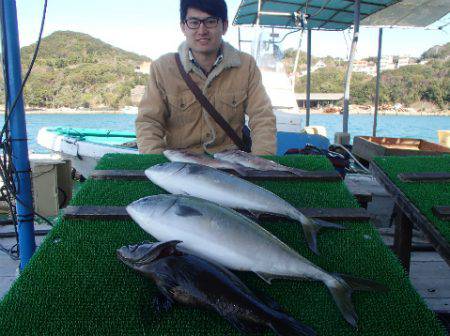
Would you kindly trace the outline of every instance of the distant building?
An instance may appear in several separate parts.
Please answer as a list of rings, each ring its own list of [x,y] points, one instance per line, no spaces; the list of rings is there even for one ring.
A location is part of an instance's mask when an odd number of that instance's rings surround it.
[[[412,63],[412,59],[408,56],[400,56],[396,65],[396,67],[397,69],[401,67],[406,66]]]
[[[394,63],[394,56],[383,56],[380,61],[380,70],[383,71],[388,70],[392,70],[415,63],[414,58],[407,56],[399,56],[397,61]],[[353,72],[362,72],[372,76],[376,76],[376,66],[377,68],[376,62],[373,62],[365,60],[355,60],[353,64]]]
[[[336,103],[343,99],[344,95],[343,93],[310,93],[310,107],[321,107]],[[298,106],[301,108],[306,108],[306,93],[298,93],[295,94]]]
[[[383,71],[388,70],[392,70],[396,68],[396,63],[395,65],[393,56],[383,56],[380,61],[380,70]]]
[[[315,65],[311,66],[311,73],[312,73],[319,69],[323,68],[327,66],[326,63],[321,60],[319,60]],[[303,70],[300,75],[301,78],[307,74],[307,70]]]
[[[376,64],[373,62],[368,61],[364,60],[355,60],[353,64],[353,71],[356,72],[360,72],[365,73],[371,76],[376,76]]]
[[[135,71],[136,73],[149,74],[150,74],[150,69],[151,63],[150,61],[148,62],[142,62],[140,65],[136,66]]]
[[[322,60],[319,60],[312,68],[311,70],[314,71],[318,70],[318,69],[326,67],[325,61],[324,63]]]

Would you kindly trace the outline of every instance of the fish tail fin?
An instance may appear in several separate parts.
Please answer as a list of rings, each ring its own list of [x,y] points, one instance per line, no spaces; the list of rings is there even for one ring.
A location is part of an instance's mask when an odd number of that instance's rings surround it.
[[[319,226],[312,221],[311,221],[307,223],[302,223],[302,226],[306,241],[309,247],[315,254],[319,255],[318,249],[317,246],[317,234],[320,229],[320,226]]]
[[[292,317],[286,314],[281,313],[273,319],[269,325],[270,329],[272,329],[276,335],[281,336],[295,336],[302,335],[311,336],[315,336],[316,332],[312,328],[308,326],[303,324]]]
[[[333,272],[333,276],[337,277],[344,280],[351,288],[352,290],[357,291],[366,291],[387,292],[389,289],[384,285],[379,283],[372,280],[362,278],[344,274],[334,273]]]
[[[332,275],[335,281],[327,285],[328,288],[334,300],[345,320],[354,327],[357,328],[357,320],[358,318],[351,299],[352,293],[357,290],[362,291],[387,291],[388,288],[376,282],[369,280],[342,274],[333,273]]]
[[[304,235],[305,233],[305,239],[309,247],[315,254],[319,254],[317,247],[317,234],[320,230],[322,228],[345,229],[345,227],[339,224],[329,222],[319,219],[314,218],[314,219],[306,217],[306,216],[296,209],[295,211],[290,217],[298,221],[302,224],[303,230]]]
[[[309,218],[299,212],[294,216],[297,220],[301,222],[304,234],[309,247],[315,254],[319,254],[317,247],[317,235],[321,228],[345,229],[345,227],[339,224],[333,223],[319,219],[315,219]]]

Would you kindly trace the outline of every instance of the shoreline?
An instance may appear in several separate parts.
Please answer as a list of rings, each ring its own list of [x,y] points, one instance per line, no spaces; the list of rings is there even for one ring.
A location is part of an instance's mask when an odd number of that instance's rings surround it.
[[[26,115],[54,115],[58,114],[69,115],[93,115],[97,114],[114,115],[137,115],[137,111],[129,111],[122,109],[118,110],[112,109],[83,109],[61,108],[32,108],[24,110]],[[434,110],[423,111],[419,111],[409,108],[405,111],[389,110],[383,110],[377,112],[379,116],[450,116],[450,110],[442,110],[438,111]],[[349,115],[374,115],[374,108],[363,109],[350,105]],[[322,108],[311,108],[311,114],[322,115],[342,115],[338,112],[334,112],[330,113],[324,112]],[[300,115],[306,115],[306,110],[303,108],[299,108]]]
[[[46,114],[47,115],[60,114],[75,115],[80,114],[78,115],[87,114],[134,114],[125,112],[120,110],[104,109],[94,110],[96,109],[77,109],[61,108],[59,109],[26,109],[25,112],[26,115],[38,115],[42,114],[42,115]]]
[[[53,115],[57,114],[72,115],[92,115],[96,114],[115,115],[137,115],[137,113],[124,112],[119,110],[103,110],[63,111],[56,111],[52,110],[38,111],[35,110],[31,111],[26,111],[26,115]],[[377,116],[442,116],[446,116],[450,117],[450,111],[446,112],[413,112],[415,113],[407,112],[385,111],[379,111]],[[372,115],[375,113],[372,111],[350,111],[348,115]],[[311,110],[311,114],[322,115],[342,115],[339,113],[329,113],[318,111]],[[301,110],[300,115],[305,116],[306,112]]]

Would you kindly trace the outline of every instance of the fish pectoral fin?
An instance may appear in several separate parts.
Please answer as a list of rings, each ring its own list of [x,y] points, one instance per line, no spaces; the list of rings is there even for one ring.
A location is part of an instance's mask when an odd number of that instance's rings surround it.
[[[251,322],[243,319],[236,315],[225,315],[224,318],[225,319],[235,328],[243,334],[255,334],[260,333],[265,330],[265,327],[254,322]]]
[[[313,218],[314,222],[320,226],[322,228],[329,228],[345,230],[346,228],[345,226],[340,224],[327,221],[316,218]]]
[[[202,165],[196,164],[189,164],[188,167],[188,174],[200,174],[204,172],[206,171],[204,170],[209,170],[207,169],[209,168]]]
[[[202,216],[204,215],[201,212],[194,208],[184,205],[177,205],[177,207],[175,211],[176,215],[183,217]]]
[[[258,220],[259,220],[261,216],[263,213],[264,212],[260,212],[253,210],[247,210],[250,215],[249,217],[252,217]]]
[[[271,282],[275,277],[271,274],[259,272],[254,272],[256,275],[266,282],[266,283],[271,284]]]
[[[158,292],[153,299],[153,306],[155,310],[157,313],[161,313],[169,311],[172,307],[174,302],[171,298],[163,294],[164,293]]]

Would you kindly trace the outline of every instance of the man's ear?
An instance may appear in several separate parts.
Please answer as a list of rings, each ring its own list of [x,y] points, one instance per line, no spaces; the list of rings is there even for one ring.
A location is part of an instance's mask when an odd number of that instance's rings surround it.
[[[224,20],[226,21],[223,21],[223,31],[222,35],[225,35],[227,31],[228,27],[228,20]]]
[[[181,21],[180,24],[181,31],[182,31],[185,36],[186,34],[186,28],[185,23]]]

